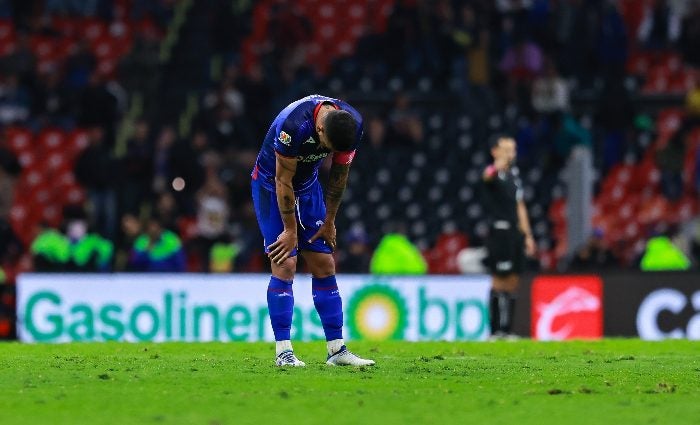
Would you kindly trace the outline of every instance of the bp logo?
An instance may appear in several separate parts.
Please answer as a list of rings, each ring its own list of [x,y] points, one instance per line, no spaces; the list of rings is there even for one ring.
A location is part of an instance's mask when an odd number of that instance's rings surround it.
[[[350,336],[354,339],[382,340],[391,339],[403,339],[405,329],[407,325],[407,314],[406,303],[399,293],[391,287],[379,284],[375,284],[366,287],[356,292],[348,302],[348,325],[350,332]]]

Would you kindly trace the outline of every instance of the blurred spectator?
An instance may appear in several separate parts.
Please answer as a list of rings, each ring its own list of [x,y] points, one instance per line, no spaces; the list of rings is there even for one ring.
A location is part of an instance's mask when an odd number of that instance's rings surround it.
[[[569,271],[574,272],[594,272],[611,268],[616,267],[620,265],[619,261],[609,249],[606,245],[602,231],[595,229],[584,246],[577,250],[569,266]]]
[[[196,237],[192,242],[193,250],[196,254],[202,266],[201,271],[209,271],[209,260],[212,253],[212,249],[217,243],[221,244],[228,241],[228,228],[229,208],[227,202],[228,196],[226,187],[218,176],[220,159],[211,151],[204,157],[205,179],[204,183],[196,194],[197,204],[197,219],[196,223],[197,231]],[[220,246],[220,257],[224,256],[225,250]]]
[[[533,84],[532,95],[532,104],[535,111],[544,114],[566,111],[569,109],[569,89],[567,83],[559,74],[555,64],[550,58],[546,58],[544,64],[544,70],[542,74],[536,78]]]
[[[180,239],[177,234],[169,230],[164,229],[159,219],[153,216],[149,219],[145,233],[140,235],[134,243],[129,262],[128,268],[130,271],[149,272],[184,272],[186,267],[185,256]]]
[[[424,133],[423,124],[420,116],[411,104],[411,101],[408,95],[404,93],[399,93],[395,98],[393,107],[389,115],[389,133],[387,136],[387,146],[410,148],[422,143]]]
[[[0,124],[5,125],[24,122],[28,119],[30,110],[30,96],[27,90],[20,85],[18,76],[15,74],[9,74],[2,82],[0,79]]]
[[[569,113],[558,113],[553,116],[552,125],[554,131],[553,136],[553,140],[552,153],[554,161],[553,165],[558,170],[568,158],[571,151],[575,146],[586,146],[590,148],[592,145],[592,138],[590,132],[579,124]]]
[[[141,228],[141,224],[138,218],[134,215],[128,213],[121,217],[121,230],[117,244],[115,256],[114,270],[119,271],[126,270],[132,248],[136,240],[142,232]]]
[[[618,6],[616,2],[605,2],[603,6],[603,12],[601,16],[599,37],[598,40],[598,59],[600,64],[599,75],[602,73],[602,77],[606,79],[618,79],[623,77],[624,73],[624,68],[627,58],[627,43],[628,39],[623,19]]]
[[[37,83],[34,89],[33,97],[32,114],[35,120],[42,126],[50,126],[69,127],[74,124],[74,119],[72,116],[72,104],[71,93],[65,86],[61,78],[61,74],[55,69],[37,76]]]
[[[685,129],[681,128],[672,136],[665,146],[658,151],[655,158],[661,174],[661,189],[664,196],[671,201],[676,201],[682,196],[683,186],[683,177],[682,177],[685,153],[685,140],[686,133]]]
[[[67,270],[70,259],[70,242],[66,236],[57,230],[52,228],[43,226],[41,230],[32,243],[30,249],[32,256],[34,270],[38,272],[58,272]]]
[[[31,83],[36,65],[36,58],[31,48],[29,33],[23,31],[18,34],[16,44],[12,52],[0,59],[0,70],[6,74],[14,74],[18,76],[20,84],[27,85]]]
[[[25,249],[23,244],[15,233],[7,220],[7,216],[0,216],[0,268],[7,266],[11,268],[16,266]]]
[[[646,2],[643,19],[638,29],[638,38],[642,45],[648,49],[664,49],[669,47],[675,43],[680,36],[681,30],[681,21],[684,13],[685,1],[656,0],[653,2]]]
[[[375,274],[406,275],[419,275],[426,274],[427,270],[427,264],[420,251],[407,237],[399,233],[388,233],[382,237],[372,256],[370,263],[370,273]]]
[[[20,166],[16,157],[12,152],[0,146],[0,220],[9,218],[10,210],[14,201],[16,176],[20,173]]]
[[[113,240],[116,234],[117,206],[116,188],[118,183],[118,169],[117,164],[109,148],[104,144],[104,131],[99,127],[93,127],[88,131],[89,146],[81,153],[76,162],[75,169],[75,175],[78,181],[87,189],[89,199],[92,205],[95,228],[101,235]]]
[[[132,48],[122,59],[119,65],[120,75],[120,79],[127,90],[138,92],[145,94],[153,93],[156,88],[158,76],[158,68],[160,64],[160,44],[157,35],[154,31],[142,31],[136,35]]]
[[[153,190],[156,194],[160,194],[166,191],[171,182],[173,175],[171,161],[172,155],[177,138],[177,134],[171,125],[164,125],[160,131],[155,143],[155,151],[153,157],[154,164],[153,167],[154,172],[153,181]]]
[[[641,271],[661,271],[688,270],[691,266],[691,262],[686,256],[673,242],[667,235],[659,235],[651,238],[647,241],[645,251],[641,259],[640,265]]]
[[[111,270],[114,251],[114,247],[112,242],[96,234],[88,232],[88,221],[82,208],[70,207],[64,210],[65,235],[68,239],[70,246],[70,260],[67,265],[67,271],[80,272],[106,272]]]
[[[632,126],[635,113],[634,107],[623,81],[618,79],[611,79],[606,81],[599,99],[595,118],[600,128],[604,132],[602,146],[595,151],[597,159],[602,157],[603,169],[607,170],[622,160],[625,153],[634,151],[633,147],[627,147],[628,129]]]
[[[146,119],[142,118],[137,120],[134,126],[134,133],[132,138],[128,140],[126,154],[121,160],[121,167],[124,178],[124,182],[120,189],[121,193],[120,202],[122,211],[133,214],[138,214],[141,206],[147,199],[150,193],[150,188],[143,183],[152,181],[153,177],[153,147],[150,135],[150,125]]]
[[[206,134],[202,131],[197,131],[191,138],[189,143],[185,142],[176,143],[173,147],[170,159],[170,163],[172,178],[181,178],[184,183],[184,188],[176,189],[175,196],[179,207],[185,214],[193,214],[195,210],[195,195],[203,184],[205,179],[204,160],[205,154],[210,151],[209,140]]]
[[[171,230],[177,232],[178,228],[178,220],[181,214],[175,198],[171,190],[158,195],[155,205],[155,215],[165,229]]]
[[[346,234],[344,238],[344,247],[339,254],[338,264],[339,268],[342,273],[353,273],[364,274],[369,273],[369,268],[372,255],[372,251],[369,242],[368,236],[362,227],[352,227]]]
[[[117,111],[117,99],[108,89],[101,76],[96,72],[90,76],[88,84],[81,93],[78,104],[78,124],[82,126],[98,126],[102,128],[104,135],[105,142],[110,146],[114,144],[116,119],[118,118]]]
[[[524,38],[519,38],[514,45],[506,51],[499,64],[499,68],[506,78],[505,91],[504,95],[508,103],[517,105],[520,110],[527,111],[531,106],[531,85],[535,77],[539,75],[543,68],[543,54],[540,48],[535,43]]]
[[[70,89],[79,89],[85,87],[93,74],[97,63],[96,59],[90,48],[89,43],[85,40],[80,40],[75,50],[70,53],[65,62],[66,84]]]
[[[700,21],[700,2],[695,1],[689,4],[689,10],[682,23],[682,30],[679,42],[681,52],[685,61],[694,66],[700,66],[700,25],[696,24]]]

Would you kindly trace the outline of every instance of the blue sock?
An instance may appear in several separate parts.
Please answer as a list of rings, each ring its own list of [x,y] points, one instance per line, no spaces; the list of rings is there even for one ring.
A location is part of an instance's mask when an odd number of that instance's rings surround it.
[[[270,319],[276,341],[290,340],[290,334],[294,302],[292,286],[292,281],[285,281],[274,276],[271,276],[267,293],[267,300]]]
[[[324,278],[312,278],[312,293],[315,307],[320,317],[327,341],[343,338],[342,334],[343,320],[342,302],[336,281],[335,274]]]

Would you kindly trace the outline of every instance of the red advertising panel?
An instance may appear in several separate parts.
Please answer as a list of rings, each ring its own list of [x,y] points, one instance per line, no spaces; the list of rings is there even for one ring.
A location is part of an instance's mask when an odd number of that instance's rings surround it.
[[[531,295],[531,334],[534,339],[541,340],[592,339],[602,338],[603,332],[602,282],[598,276],[562,276],[543,276],[533,279]]]

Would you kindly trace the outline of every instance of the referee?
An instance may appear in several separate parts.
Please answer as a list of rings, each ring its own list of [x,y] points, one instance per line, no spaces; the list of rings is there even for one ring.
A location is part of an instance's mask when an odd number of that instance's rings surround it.
[[[535,252],[535,246],[523,198],[523,192],[517,169],[513,167],[516,157],[516,144],[513,138],[504,134],[495,134],[490,140],[489,144],[494,162],[485,168],[483,175],[483,201],[489,217],[489,233],[486,245],[488,252],[487,265],[492,275],[492,288],[490,294],[490,316],[491,334],[493,339],[511,338],[515,336],[511,332],[517,290],[524,263],[524,255],[532,256]]]

